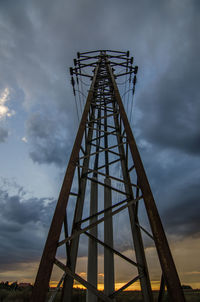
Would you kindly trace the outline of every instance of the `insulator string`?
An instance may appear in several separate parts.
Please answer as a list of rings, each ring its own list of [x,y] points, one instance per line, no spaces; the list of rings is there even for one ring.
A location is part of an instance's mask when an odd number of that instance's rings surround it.
[[[134,94],[132,94],[131,106],[131,110],[130,123],[130,124],[132,128],[131,122],[132,124],[132,118],[133,104],[134,98]]]
[[[78,90],[79,102],[79,107],[82,114],[82,109],[83,111],[82,106],[81,94],[79,84],[78,85],[78,89],[77,92]]]
[[[76,95],[73,97],[75,97],[76,111],[78,123],[79,123],[80,120],[79,115],[78,108]]]
[[[129,99],[130,93],[128,93],[126,105],[126,110],[128,116],[129,113],[128,111],[129,107]],[[129,79],[128,90],[129,91],[130,91],[130,87],[131,83]]]
[[[82,99],[82,109],[83,107],[82,111],[83,113],[84,105],[84,101],[83,97],[84,93],[83,90],[84,92],[83,85],[82,81],[79,82],[81,82],[81,86],[80,84],[81,88],[82,94],[81,101]],[[82,80],[82,77],[81,75],[80,78]]]

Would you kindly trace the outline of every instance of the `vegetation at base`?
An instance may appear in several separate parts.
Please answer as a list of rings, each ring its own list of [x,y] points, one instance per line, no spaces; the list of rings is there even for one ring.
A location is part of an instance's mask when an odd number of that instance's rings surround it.
[[[0,302],[29,302],[32,290],[32,286],[21,287],[15,282],[11,284],[7,282],[3,283],[4,282],[0,283]],[[126,291],[124,292],[119,294],[116,298],[116,302],[142,302],[142,295],[140,291]],[[184,287],[184,293],[186,298],[186,302],[199,302],[200,300],[200,290],[192,290],[188,288],[186,290]],[[77,289],[77,288],[73,290],[73,295],[72,302],[85,302],[86,300],[86,291],[82,289]],[[61,292],[58,292],[58,293],[54,301],[56,302],[60,302],[61,300]],[[157,301],[158,297],[158,293],[159,292],[155,291],[153,292],[154,296],[154,301]],[[165,292],[165,296],[163,302],[170,302],[170,300]],[[48,294],[49,298],[50,297],[52,290],[51,288]],[[98,300],[99,302],[102,300]]]
[[[24,288],[19,286],[17,283],[17,282],[10,284],[7,282],[1,282],[0,285],[0,302],[9,302],[13,301],[18,302],[29,302],[32,291],[32,286],[28,286]]]

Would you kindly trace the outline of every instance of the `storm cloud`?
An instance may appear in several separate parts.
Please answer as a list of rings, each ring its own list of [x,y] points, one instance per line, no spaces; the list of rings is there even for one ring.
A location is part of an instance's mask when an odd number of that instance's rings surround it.
[[[128,110],[128,116],[132,121],[132,127],[160,214],[169,237],[186,238],[190,236],[199,236],[200,227],[198,217],[199,210],[200,140],[200,91],[199,87],[200,71],[199,55],[200,51],[200,6],[199,1],[176,0],[151,2],[147,0],[137,1],[130,0],[124,1],[114,0],[93,1],[89,0],[29,1],[21,0],[17,1],[3,0],[0,5],[0,31],[1,35],[0,46],[1,92],[8,86],[10,92],[9,109],[16,114],[7,123],[0,125],[1,156],[4,166],[1,176],[20,171],[21,182],[26,182],[26,175],[30,175],[30,182],[35,183],[35,173],[31,174],[33,166],[38,170],[37,176],[43,187],[42,175],[46,173],[50,179],[45,182],[47,192],[53,182],[57,182],[66,167],[78,126],[74,99],[70,82],[69,69],[77,52],[99,49],[129,50],[139,68],[132,118]],[[12,193],[11,188],[0,188],[0,204],[1,214],[0,232],[2,240],[0,253],[3,267],[9,264],[7,259],[14,262],[39,260],[55,205],[55,200],[49,196],[45,198],[37,197],[37,191],[30,196],[21,192]],[[122,218],[119,222],[123,227],[118,231],[119,247],[124,251],[131,247],[129,236],[124,236],[127,230]],[[85,247],[83,243],[81,253],[85,256]],[[144,219],[144,227],[148,226]],[[87,94],[88,87],[84,87]],[[23,166],[23,173],[19,168]]]
[[[198,155],[200,148],[200,134],[198,125],[199,117],[199,91],[198,87],[200,72],[198,56],[199,50],[199,33],[197,24],[199,19],[199,7],[196,1],[192,1],[189,7],[187,1],[169,1],[167,5],[156,0],[153,6],[146,1],[142,1],[141,5],[129,0],[125,5],[119,1],[104,2],[100,4],[85,0],[84,5],[78,1],[68,3],[61,1],[47,6],[47,0],[41,4],[37,1],[26,3],[20,0],[16,6],[5,0],[2,4],[3,41],[2,56],[6,57],[6,61],[1,63],[5,79],[9,80],[13,85],[23,90],[24,94],[24,105],[33,107],[43,112],[51,107],[56,116],[63,111],[67,114],[60,117],[60,126],[67,118],[71,133],[75,132],[74,117],[75,113],[68,72],[68,67],[72,64],[72,60],[77,51],[102,48],[130,49],[140,69],[138,93],[137,92],[134,126],[144,140],[158,145],[162,148],[177,148],[181,151]],[[32,110],[27,121],[27,135],[32,145],[30,155],[33,160],[42,163],[54,163],[60,165],[66,153],[65,149],[61,143],[63,139],[63,132],[58,125],[54,147],[52,147],[53,138],[39,143],[38,132],[30,130],[35,116]],[[49,125],[49,118],[47,114],[43,114],[41,128],[45,123]],[[110,34],[114,31],[120,39],[116,39],[116,35]],[[73,13],[79,22],[74,22]],[[12,73],[10,69],[12,65]]]
[[[11,269],[16,262],[20,263],[21,262],[34,261],[40,258],[41,254],[41,249],[44,244],[44,241],[47,234],[51,215],[52,217],[55,204],[55,200],[51,198],[35,198],[26,196],[27,194],[22,187],[16,186],[10,183],[5,189],[5,180],[1,179],[0,198],[0,236],[1,240],[0,253],[0,270]],[[10,191],[15,191],[15,193]]]
[[[70,136],[67,124],[64,120],[64,118],[62,122],[57,121],[53,116],[51,119],[50,115],[46,116],[39,113],[35,113],[30,118],[27,123],[27,134],[29,141],[30,139],[31,147],[30,156],[34,162],[51,164],[52,163],[61,166],[65,166],[69,155],[67,151],[70,147],[71,139],[69,143]]]
[[[166,229],[169,234],[174,234],[181,237],[185,237],[190,236],[195,237],[199,236],[200,230],[200,222],[199,218],[200,206],[200,192],[199,179],[197,183],[190,183],[182,188],[177,188],[177,192],[173,192],[173,196],[170,194],[169,198],[172,198],[174,201],[174,205],[167,210],[162,214],[164,215],[163,220],[166,225]]]

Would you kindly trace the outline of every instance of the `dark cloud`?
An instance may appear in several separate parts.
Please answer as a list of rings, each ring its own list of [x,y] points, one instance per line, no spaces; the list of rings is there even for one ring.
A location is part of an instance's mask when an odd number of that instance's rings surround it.
[[[56,205],[56,201],[54,198],[46,197],[42,198],[30,197],[30,193],[25,191],[24,188],[13,182],[7,181],[7,179],[1,178],[0,189],[0,238],[1,242],[0,251],[0,272],[13,269],[13,265],[17,267],[17,264],[29,262],[37,262],[41,259],[42,252]],[[75,203],[71,201],[73,205],[69,207],[68,214],[68,227],[71,229],[73,218],[74,205]],[[82,238],[80,242],[80,254],[86,254],[87,245],[85,245],[87,238]],[[65,247],[58,248],[58,255],[65,257],[66,254]],[[64,239],[64,234],[62,233],[60,238]]]
[[[55,117],[46,116],[46,115],[38,113],[34,113],[30,118],[27,123],[27,134],[32,146],[31,148],[30,155],[34,162],[51,164],[53,163],[59,166],[65,166],[69,155],[67,151],[70,149],[71,138],[74,135],[70,135],[66,122],[62,119],[55,120]]]
[[[176,235],[181,237],[194,236],[199,236],[200,232],[200,222],[199,218],[200,206],[200,188],[199,183],[190,183],[182,188],[177,187],[177,191],[172,197],[174,202],[174,206],[172,206],[166,210],[163,214],[163,220],[166,226],[166,230],[171,234]]]
[[[177,148],[169,150],[167,149],[161,150],[159,145],[157,146],[158,150],[151,145],[147,145],[140,148],[141,153],[146,170],[160,215],[167,233],[171,236],[173,234],[179,237],[195,236],[199,236],[200,229],[198,216],[200,188],[199,185],[200,182],[199,175],[200,164],[198,160],[195,160],[193,155],[180,152]],[[143,224],[148,225],[145,220]]]
[[[24,103],[38,107],[40,111],[45,112],[47,108],[58,109],[57,114],[64,111],[69,122],[71,132],[75,131],[74,123],[75,111],[72,104],[73,97],[70,88],[68,70],[77,51],[98,48],[105,48],[130,49],[132,54],[136,56],[136,63],[140,68],[136,111],[140,110],[142,117],[135,125],[143,139],[158,145],[162,148],[177,148],[183,152],[199,155],[200,135],[198,127],[199,113],[199,95],[198,91],[199,65],[198,55],[199,51],[199,33],[198,28],[199,12],[197,3],[193,1],[189,9],[185,0],[180,4],[170,1],[166,5],[157,1],[153,4],[143,0],[139,4],[129,0],[125,6],[121,1],[99,2],[84,1],[84,5],[78,1],[66,2],[62,0],[55,4],[51,0],[51,6],[45,1],[41,4],[38,0],[31,3],[20,1],[16,6],[8,2],[2,2],[2,30],[4,43],[1,51],[3,57],[1,69],[7,80],[24,92]],[[30,153],[32,159],[40,163],[56,162],[60,166],[61,156],[65,154],[58,140],[63,140],[57,136],[56,143],[52,148],[52,140],[47,138],[45,151],[41,142],[35,145],[34,133],[37,138],[37,131],[28,132],[34,150]],[[43,113],[43,117],[49,124],[49,117]],[[28,123],[32,123],[33,118],[31,113]],[[113,32],[117,33],[117,39]]]
[[[167,51],[163,50],[163,54],[159,54],[159,59],[152,63],[152,78],[137,100],[138,107],[140,108],[142,114],[141,119],[137,126],[141,130],[140,135],[150,143],[159,145],[162,148],[175,148],[183,152],[199,156],[200,152],[200,131],[198,126],[200,115],[199,100],[200,96],[199,89],[200,64],[197,58],[200,50],[199,35],[197,24],[199,19],[199,11],[190,8],[185,19],[177,13],[178,18],[174,30],[172,30],[164,37],[160,41],[162,46],[163,41],[168,42]]]
[[[8,130],[4,128],[0,127],[0,143],[5,142],[6,138],[7,140],[8,134]]]
[[[25,196],[26,194],[22,188],[15,194],[8,192],[14,188],[12,185],[9,189],[4,187],[5,183],[4,184],[0,189],[0,236],[1,240],[0,255],[0,270],[12,268],[13,263],[19,262],[36,261],[40,258],[42,247],[46,238],[51,217],[52,217],[56,201],[51,198],[32,198]]]

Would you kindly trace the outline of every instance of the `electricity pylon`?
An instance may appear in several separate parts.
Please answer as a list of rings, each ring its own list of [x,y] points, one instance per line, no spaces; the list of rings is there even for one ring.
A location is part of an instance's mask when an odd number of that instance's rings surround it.
[[[142,233],[146,234],[154,241],[161,268],[161,283],[158,301],[162,301],[163,294],[166,285],[171,301],[178,302],[185,301],[179,279],[162,224],[138,150],[117,85],[116,80],[121,77],[126,76],[131,84],[133,94],[135,87],[138,67],[133,65],[133,58],[129,56],[129,52],[101,50],[82,53],[78,53],[74,63],[74,68],[70,68],[71,80],[75,96],[77,91],[74,86],[83,84],[82,77],[92,81],[89,89],[80,123],[51,225],[36,278],[31,301],[44,302],[46,299],[53,267],[56,266],[64,272],[55,291],[48,301],[53,301],[58,290],[62,290],[62,301],[71,301],[74,280],[87,288],[87,302],[97,302],[98,299],[109,302],[114,301],[118,294],[139,280],[144,302],[153,302],[150,276],[148,270]],[[123,254],[120,248],[115,247],[114,239],[116,230],[113,226],[114,217],[126,211],[127,215],[134,249],[135,260],[133,260]],[[115,255],[122,259],[136,268],[137,274],[127,283],[119,289],[115,290]],[[76,268],[80,236],[88,237],[88,256],[87,281],[80,275],[76,273]],[[104,248],[104,292],[98,290],[98,244]],[[143,201],[152,233],[140,225],[139,218],[139,206]],[[75,204],[71,231],[69,234],[69,226],[73,204]],[[57,255],[59,248],[65,246],[65,256],[63,253],[60,260]],[[98,233],[103,224],[104,230],[103,240],[99,238]],[[89,201],[89,205],[85,209],[88,214],[84,217],[84,207]]]

